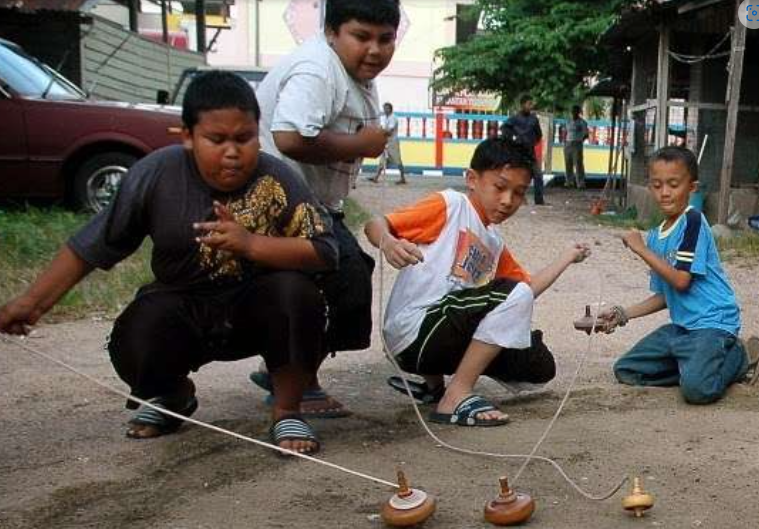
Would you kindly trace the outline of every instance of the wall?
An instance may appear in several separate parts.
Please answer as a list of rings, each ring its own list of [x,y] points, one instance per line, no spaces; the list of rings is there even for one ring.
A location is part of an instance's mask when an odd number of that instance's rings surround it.
[[[155,103],[157,89],[162,89],[171,91],[182,72],[186,68],[205,64],[205,57],[197,53],[179,50],[147,39],[123,29],[116,23],[94,16],[92,27],[84,36],[81,47],[83,88],[98,98],[131,102]]]

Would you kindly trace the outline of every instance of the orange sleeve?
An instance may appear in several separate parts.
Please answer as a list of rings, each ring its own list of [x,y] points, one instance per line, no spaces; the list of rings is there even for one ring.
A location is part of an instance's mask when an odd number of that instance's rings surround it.
[[[531,278],[528,272],[523,269],[520,264],[516,261],[508,250],[504,248],[500,256],[496,272],[496,278],[507,278],[515,281],[524,282],[529,284],[531,282]]]
[[[415,204],[397,210],[385,216],[391,233],[395,236],[416,243],[428,244],[434,242],[440,235],[447,221],[447,208],[445,200],[440,193],[433,193]]]

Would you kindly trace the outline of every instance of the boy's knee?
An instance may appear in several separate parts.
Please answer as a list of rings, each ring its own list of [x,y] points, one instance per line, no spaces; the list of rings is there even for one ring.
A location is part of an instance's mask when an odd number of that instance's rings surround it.
[[[681,393],[685,401],[690,404],[699,405],[709,404],[717,401],[723,396],[726,388],[706,387],[703,380],[692,380],[684,377],[680,383],[680,387]]]

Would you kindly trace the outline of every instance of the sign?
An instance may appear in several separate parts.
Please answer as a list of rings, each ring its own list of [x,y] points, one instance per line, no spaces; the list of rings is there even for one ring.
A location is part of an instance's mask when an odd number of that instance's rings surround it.
[[[439,107],[440,106],[454,107],[458,109],[476,110],[480,111],[493,112],[497,111],[500,106],[501,97],[494,94],[484,93],[475,93],[464,90],[452,93],[435,93],[433,96],[433,106]]]

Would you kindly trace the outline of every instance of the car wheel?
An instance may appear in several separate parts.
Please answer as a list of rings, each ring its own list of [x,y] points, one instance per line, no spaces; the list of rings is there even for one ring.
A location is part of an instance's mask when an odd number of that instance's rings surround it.
[[[119,187],[121,180],[128,170],[137,160],[136,156],[120,152],[106,152],[89,157],[79,168],[75,174],[72,191],[72,196],[75,207],[97,212],[105,208],[114,197]]]

